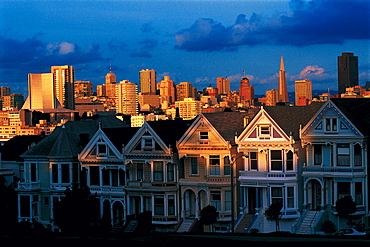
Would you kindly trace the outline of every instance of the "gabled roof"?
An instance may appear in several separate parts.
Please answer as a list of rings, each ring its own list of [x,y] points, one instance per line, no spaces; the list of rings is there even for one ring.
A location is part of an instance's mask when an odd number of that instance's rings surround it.
[[[332,98],[331,100],[348,119],[360,130],[363,135],[368,136],[370,135],[370,98]]]
[[[300,126],[305,126],[323,105],[325,102],[314,102],[307,106],[265,106],[264,108],[266,111],[274,120],[288,136],[291,135],[293,136],[294,140],[299,140],[299,134]]]
[[[225,140],[230,142],[230,144],[235,144],[235,136],[239,135],[243,130],[245,126],[245,119],[248,117],[249,121],[255,116],[259,109],[260,108],[254,108],[246,112],[228,112],[206,113],[203,114],[205,118],[206,118]]]
[[[21,136],[16,136],[5,142],[1,143],[0,147],[1,159],[3,161],[17,161],[21,160],[20,155],[26,151],[46,137],[47,136],[35,135],[25,135]]]
[[[80,142],[80,134],[87,134],[90,138],[94,135],[98,128],[99,124],[103,126],[119,128],[126,125],[122,122],[114,117],[102,117],[94,120],[82,121],[69,121],[65,124],[56,128],[52,133],[34,146],[22,154],[22,157],[56,157],[77,158],[78,154],[82,151],[83,147]]]

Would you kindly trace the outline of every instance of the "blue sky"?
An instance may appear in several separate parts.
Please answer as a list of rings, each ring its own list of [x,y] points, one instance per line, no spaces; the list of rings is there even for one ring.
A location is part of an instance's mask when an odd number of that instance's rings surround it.
[[[111,64],[118,81],[127,80],[138,84],[140,69],[156,69],[158,81],[168,74],[177,83],[188,81],[201,90],[209,85],[215,86],[215,77],[229,77],[232,90],[237,90],[243,70],[255,88],[256,94],[264,94],[266,90],[277,89],[277,76],[279,68],[280,56],[284,57],[289,92],[293,91],[294,80],[309,79],[313,80],[313,89],[337,90],[337,57],[343,52],[352,52],[359,57],[359,70],[360,86],[370,79],[370,2],[366,0],[267,0],[236,0],[232,1],[214,0],[169,0],[165,1],[153,0],[131,0],[127,1],[109,0],[54,1],[38,0],[1,0],[0,8],[0,86],[10,86],[14,93],[27,94],[27,73],[50,72],[50,66],[67,64],[75,67],[75,80],[89,80],[96,86],[104,83],[104,78]]]

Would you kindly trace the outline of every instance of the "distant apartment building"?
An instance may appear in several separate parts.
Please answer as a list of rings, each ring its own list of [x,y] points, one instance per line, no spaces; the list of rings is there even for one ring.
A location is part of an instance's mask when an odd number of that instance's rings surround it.
[[[54,78],[54,92],[56,97],[59,101],[62,107],[64,108],[73,110],[74,108],[74,69],[73,67],[68,65],[63,65],[65,66],[51,66],[51,73],[53,74]]]
[[[140,88],[140,92],[143,93],[151,93],[155,94],[156,92],[157,87],[156,84],[156,71],[152,69],[144,69],[139,72]]]
[[[21,109],[24,103],[24,96],[21,94],[9,94],[11,95],[2,96],[2,109],[5,110],[17,110]]]
[[[342,94],[346,92],[346,88],[353,87],[358,85],[358,57],[353,55],[355,54],[354,53],[348,52],[343,52],[341,56],[338,56],[338,94]]]
[[[77,98],[88,97],[92,96],[93,92],[93,86],[91,82],[89,81],[75,81],[74,84],[74,97]]]
[[[140,106],[140,110],[143,111],[148,111],[160,108],[160,95],[156,95],[149,93],[139,93],[138,96],[138,101]]]
[[[11,94],[11,88],[10,88],[6,86],[1,86],[0,89],[0,97],[7,96]]]
[[[127,80],[123,80],[119,82],[121,83],[116,84],[116,92],[117,96],[116,107],[116,113],[120,113],[128,115],[136,115],[138,112],[138,102],[137,89],[137,85]]]
[[[305,79],[303,80],[299,80],[295,81],[295,105],[298,106],[304,106],[309,105],[312,101],[312,81],[308,80],[309,79]]]
[[[249,79],[245,76],[240,80],[239,92],[240,100],[240,101],[244,107],[250,107],[254,105],[254,86],[250,85]]]
[[[161,98],[161,104],[165,103],[167,106],[174,103],[176,99],[176,89],[173,80],[170,79],[170,76],[164,76],[164,79],[157,84],[157,87],[159,91],[159,94]]]
[[[218,93],[221,94],[227,94],[230,90],[230,80],[226,77],[227,78],[223,77],[220,77],[216,78],[216,88],[218,89]]]
[[[278,91],[274,90],[276,89],[273,89],[266,91],[266,100],[265,102],[266,106],[275,106],[278,101]]]
[[[195,97],[194,90],[192,84],[189,82],[181,82],[177,85],[176,86],[176,101],[181,101],[185,99],[185,98],[194,97]]]
[[[175,107],[179,109],[179,114],[181,118],[185,120],[189,120],[193,119],[201,113],[202,113],[202,103],[199,101],[194,100],[196,99],[190,98],[184,98],[184,100],[182,101],[176,101],[175,103]]]

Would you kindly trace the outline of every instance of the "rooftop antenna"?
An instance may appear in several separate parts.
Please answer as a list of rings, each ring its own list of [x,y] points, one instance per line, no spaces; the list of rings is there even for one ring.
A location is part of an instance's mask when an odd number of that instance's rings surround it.
[[[110,73],[112,73],[112,64],[110,59]]]

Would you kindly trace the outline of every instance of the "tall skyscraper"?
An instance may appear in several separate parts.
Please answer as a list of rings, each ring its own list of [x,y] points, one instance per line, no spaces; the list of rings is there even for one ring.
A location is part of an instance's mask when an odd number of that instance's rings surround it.
[[[286,81],[285,70],[283,56],[281,56],[280,59],[280,67],[278,85],[278,102],[282,102],[284,103],[289,102],[287,86]]]
[[[249,107],[253,105],[254,105],[254,86],[250,85],[249,79],[245,76],[240,80],[239,93],[240,99],[242,104],[245,106]]]
[[[216,88],[218,89],[218,93],[221,94],[227,94],[230,90],[230,80],[227,78],[222,77],[218,77],[217,79],[216,77]]]
[[[22,108],[23,109],[33,109],[38,110],[53,109],[57,109],[59,102],[55,96],[54,77],[54,73],[42,73],[38,74],[28,74],[28,96]]]
[[[91,82],[89,81],[75,81],[74,86],[74,92],[75,98],[85,97],[89,97],[92,96],[93,92],[93,86]]]
[[[117,94],[116,103],[116,113],[122,113],[128,115],[134,115],[138,113],[138,102],[137,89],[137,85],[127,80],[123,80],[116,84],[116,91],[117,89],[116,96]]]
[[[51,66],[51,72],[53,73],[54,77],[54,85],[55,95],[63,108],[72,109],[73,111],[74,107],[74,71],[73,67],[68,65],[63,65],[65,66]]]
[[[105,95],[103,96],[106,96],[110,98],[114,98],[117,96],[115,95],[116,91],[115,87],[116,81],[116,75],[113,73],[111,68],[110,67],[110,72],[106,74],[105,79],[106,79],[105,88]]]
[[[185,99],[183,98],[195,97],[193,88],[191,83],[189,82],[181,82],[177,85],[176,86],[176,101],[181,101]]]
[[[176,98],[176,92],[174,83],[170,78],[170,76],[164,76],[164,80],[160,81],[157,86],[161,97],[161,103],[164,103],[165,101],[169,104],[171,104],[175,102]]]
[[[312,100],[312,81],[306,79],[304,80],[299,80],[295,81],[295,105],[300,106],[304,106],[310,104],[310,103]]]
[[[355,53],[345,52],[341,55],[343,56],[338,56],[338,94],[343,94],[346,92],[346,88],[351,87],[357,86],[358,84],[358,57],[353,55]]]
[[[151,93],[155,94],[156,92],[156,71],[151,69],[144,69],[146,70],[141,70],[139,75],[140,79],[140,92],[143,93]]]

